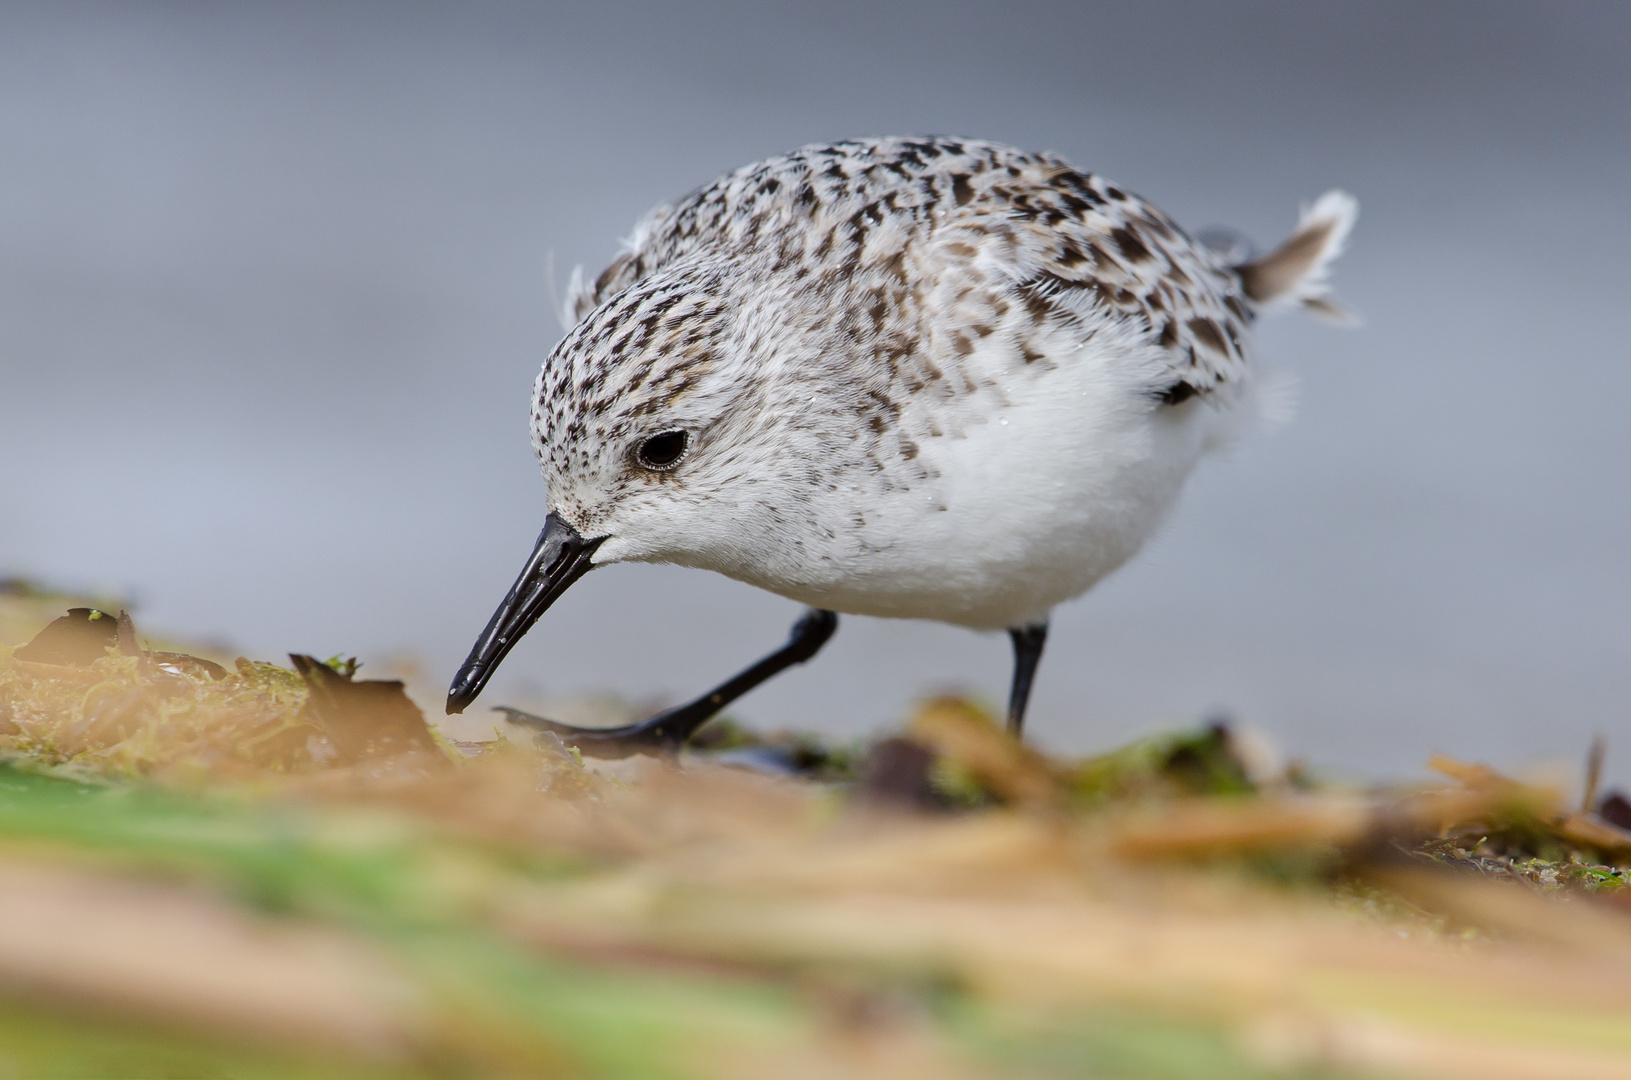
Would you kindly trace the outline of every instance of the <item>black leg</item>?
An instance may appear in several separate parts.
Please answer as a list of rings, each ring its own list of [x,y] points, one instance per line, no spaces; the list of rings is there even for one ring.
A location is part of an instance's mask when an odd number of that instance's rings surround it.
[[[576,748],[583,754],[599,758],[623,758],[635,753],[674,754],[696,730],[734,700],[789,667],[811,659],[834,633],[838,616],[830,611],[809,608],[793,627],[786,645],[697,699],[629,725],[604,729],[582,728],[556,722],[507,707],[497,707],[511,721],[557,735],[567,746]]]
[[[1024,715],[1034,676],[1040,660],[1046,638],[1048,626],[1046,622],[1042,622],[1009,630],[1013,644],[1015,659],[1008,714],[1008,731],[1018,738],[1022,733]]]

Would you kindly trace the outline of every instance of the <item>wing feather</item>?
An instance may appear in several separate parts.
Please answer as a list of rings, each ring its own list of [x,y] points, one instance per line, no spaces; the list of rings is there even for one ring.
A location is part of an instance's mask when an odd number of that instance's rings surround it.
[[[883,260],[911,255],[914,272],[932,264],[935,278],[967,273],[971,291],[981,281],[990,292],[976,307],[1019,305],[1042,324],[1065,324],[1091,310],[1115,320],[1169,358],[1169,377],[1159,390],[1169,402],[1208,392],[1245,375],[1244,339],[1256,307],[1235,268],[1188,236],[1159,210],[1101,177],[1079,171],[1055,157],[972,140],[930,138],[864,140],[809,147],[738,170],[644,216],[625,245],[625,249],[597,278],[568,297],[569,313],[579,319],[623,290],[696,252],[770,254],[778,266],[798,265],[819,284]],[[958,352],[958,340],[988,325],[977,312],[965,328],[940,329]],[[932,291],[935,282],[918,282],[917,293]],[[934,260],[920,258],[932,246]]]

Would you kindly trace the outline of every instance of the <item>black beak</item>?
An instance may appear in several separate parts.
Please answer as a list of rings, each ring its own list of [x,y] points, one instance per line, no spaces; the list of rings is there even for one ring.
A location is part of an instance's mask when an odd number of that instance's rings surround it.
[[[570,525],[551,512],[546,521],[531,557],[452,681],[445,710],[450,714],[461,713],[479,694],[508,652],[566,589],[592,567],[591,557],[606,537],[585,539]]]

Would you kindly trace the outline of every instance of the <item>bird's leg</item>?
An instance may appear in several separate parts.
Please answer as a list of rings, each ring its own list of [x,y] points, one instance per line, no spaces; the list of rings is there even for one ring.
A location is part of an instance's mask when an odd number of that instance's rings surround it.
[[[811,659],[834,633],[838,616],[829,610],[808,609],[794,625],[786,644],[709,692],[688,703],[664,711],[636,723],[613,728],[599,729],[570,726],[507,707],[497,707],[510,721],[557,735],[566,745],[596,758],[623,758],[635,753],[674,754],[699,727],[736,699],[787,668]]]
[[[1021,735],[1026,707],[1035,673],[1041,657],[1049,625],[1045,621],[1010,629],[1015,658],[1007,721],[1008,731],[1017,738]]]

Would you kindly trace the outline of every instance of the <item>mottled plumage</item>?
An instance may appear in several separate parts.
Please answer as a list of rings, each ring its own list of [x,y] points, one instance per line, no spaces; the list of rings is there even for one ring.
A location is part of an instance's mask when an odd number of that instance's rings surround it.
[[[1201,449],[1224,434],[1251,381],[1246,338],[1256,307],[1239,270],[1191,239],[1148,202],[1054,157],[965,139],[871,139],[810,148],[744,168],[645,216],[625,250],[588,288],[577,282],[567,306],[576,323],[543,367],[534,400],[533,431],[554,509],[586,535],[611,534],[596,562],[636,558],[705,567],[823,607],[1002,628],[1035,619],[1122,563],[1151,532]],[[686,460],[671,473],[641,469],[630,456],[638,439],[668,427],[690,432]],[[1322,249],[1329,259],[1347,226],[1347,204],[1338,200]],[[618,518],[640,518],[639,529],[616,529]]]
[[[554,525],[456,682],[451,705],[470,700],[514,640],[572,577],[592,565],[637,559],[707,568],[827,610],[1014,629],[1019,666],[1012,718],[1017,727],[1048,612],[1124,563],[1157,527],[1201,453],[1228,437],[1253,397],[1249,328],[1261,306],[1290,300],[1330,313],[1323,280],[1355,217],[1354,201],[1334,191],[1306,211],[1293,237],[1266,256],[1240,265],[1193,241],[1154,206],[1055,157],[972,140],[887,138],[809,147],[741,169],[644,217],[621,255],[589,285],[575,272],[566,308],[571,329],[545,362],[533,394],[532,427]]]
[[[1241,373],[1241,338],[1252,317],[1237,271],[1189,239],[1157,209],[1099,177],[1079,172],[1057,158],[982,142],[942,139],[883,139],[811,147],[739,170],[679,201],[652,211],[636,228],[627,250],[600,274],[591,289],[577,285],[567,304],[574,323],[622,291],[700,251],[729,257],[816,292],[834,309],[861,301],[848,328],[886,365],[924,350],[966,355],[980,337],[1004,328],[1023,357],[1043,360],[1036,337],[1049,320],[1081,320],[1087,307],[1128,317],[1173,355],[1173,382],[1203,393]],[[1016,304],[1028,318],[1004,318]]]

